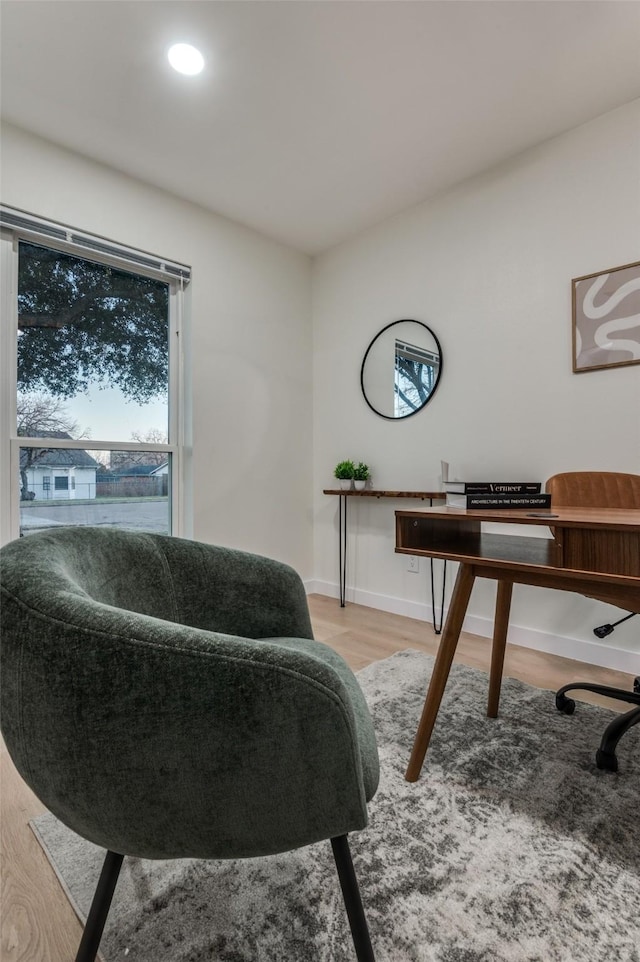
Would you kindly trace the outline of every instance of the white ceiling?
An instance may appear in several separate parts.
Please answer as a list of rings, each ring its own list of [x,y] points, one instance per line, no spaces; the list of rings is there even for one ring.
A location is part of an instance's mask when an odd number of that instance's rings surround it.
[[[254,228],[306,252],[315,253],[506,158],[640,96],[640,3],[630,0],[320,0],[136,0],[4,0],[0,6],[3,118],[49,139]],[[198,45],[207,59],[206,71],[195,79],[179,76],[166,64],[166,48],[178,39]]]

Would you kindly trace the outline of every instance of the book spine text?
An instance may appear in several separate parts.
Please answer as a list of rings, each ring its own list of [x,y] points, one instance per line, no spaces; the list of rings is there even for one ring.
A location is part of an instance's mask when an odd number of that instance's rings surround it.
[[[475,495],[471,494],[466,496],[466,508],[490,508],[505,507],[522,508],[527,507],[546,508],[551,506],[551,495],[542,493],[527,495],[528,494],[501,495],[479,494]]]

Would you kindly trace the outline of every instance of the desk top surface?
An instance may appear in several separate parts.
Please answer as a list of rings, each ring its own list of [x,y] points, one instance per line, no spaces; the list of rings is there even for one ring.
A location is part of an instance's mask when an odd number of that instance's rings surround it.
[[[423,516],[440,520],[464,521],[538,525],[547,525],[551,527],[567,527],[620,529],[640,532],[640,509],[600,508],[585,508],[552,505],[549,510],[511,509],[467,509],[451,507],[431,507],[413,511],[395,511],[396,516]]]

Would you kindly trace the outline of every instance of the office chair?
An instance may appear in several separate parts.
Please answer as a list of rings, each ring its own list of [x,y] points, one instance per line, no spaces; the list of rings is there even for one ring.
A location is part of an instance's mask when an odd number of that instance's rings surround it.
[[[568,472],[552,476],[546,483],[546,491],[551,494],[553,507],[640,508],[640,475],[610,472]],[[619,768],[615,751],[619,741],[626,731],[640,722],[640,676],[634,679],[633,691],[585,682],[575,682],[561,687],[556,693],[556,707],[565,714],[572,715],[576,707],[574,699],[567,697],[567,692],[574,690],[590,691],[637,706],[616,718],[607,726],[596,754],[597,768],[615,772]],[[599,637],[605,637],[620,623],[634,617],[635,611],[614,622],[594,629],[594,633]],[[595,593],[589,596],[599,600],[608,601],[605,595]],[[640,612],[640,597],[637,605]]]
[[[355,676],[337,653],[313,639],[304,587],[290,567],[252,554],[161,535],[105,528],[75,527],[37,533],[9,543],[0,550],[2,731],[16,768],[44,805],[72,830],[106,850],[106,858],[75,962],[94,962],[124,857],[230,859],[271,855],[330,838],[358,961],[375,960],[346,835],[367,825],[367,804],[377,789],[379,774],[377,747],[371,718]]]

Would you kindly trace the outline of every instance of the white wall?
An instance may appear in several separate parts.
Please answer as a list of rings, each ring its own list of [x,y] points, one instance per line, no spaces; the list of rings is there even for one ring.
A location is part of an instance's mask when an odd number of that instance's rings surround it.
[[[7,125],[2,130],[2,202],[192,266],[193,274],[191,305],[191,379],[193,410],[193,535],[198,539],[264,553],[290,563],[308,579],[312,566],[311,469],[311,338],[309,258],[241,226]]]
[[[316,259],[313,272],[314,384],[315,588],[335,594],[338,578],[337,499],[321,495],[322,488],[332,486],[332,468],[339,459],[361,459],[372,467],[375,488],[425,489],[437,483],[440,459],[449,460],[453,477],[540,480],[562,470],[601,469],[640,472],[640,366],[572,374],[570,278],[640,260],[640,100],[521,155],[439,198],[403,213]],[[441,384],[425,411],[397,424],[374,416],[360,395],[360,362],[371,337],[388,322],[412,317],[430,324],[443,344],[444,363]],[[615,619],[618,610],[574,595],[519,586],[514,591],[510,640],[640,672],[639,618],[619,627],[603,651],[591,648],[593,626]],[[418,575],[407,572],[407,558],[394,554],[394,511],[407,503],[350,499],[349,585],[357,589],[351,596],[364,603],[421,617],[429,616],[426,561]],[[473,589],[468,627],[489,635],[495,587],[483,581]]]

